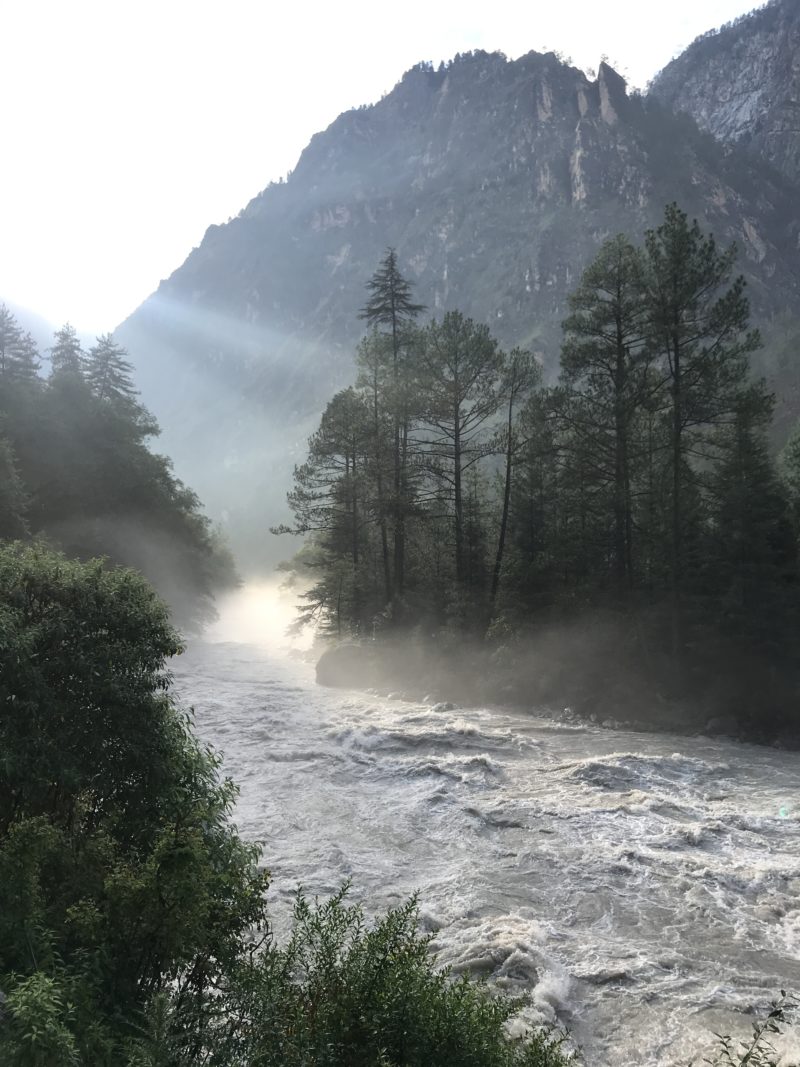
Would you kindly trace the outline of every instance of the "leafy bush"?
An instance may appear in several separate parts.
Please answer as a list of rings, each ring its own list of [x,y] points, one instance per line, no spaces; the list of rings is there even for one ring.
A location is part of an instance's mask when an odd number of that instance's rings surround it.
[[[368,928],[360,908],[346,904],[344,891],[318,908],[299,898],[293,936],[284,948],[274,944],[265,911],[266,875],[258,868],[259,849],[242,843],[230,820],[237,790],[219,776],[219,758],[197,744],[190,723],[170,699],[166,661],[182,648],[164,608],[141,577],[94,562],[79,564],[41,547],[0,544],[0,1063],[14,1067],[177,1067],[206,1064],[216,1067],[463,1065],[554,1067],[565,1062],[557,1040],[536,1036],[526,1043],[507,1041],[502,1027],[517,1005],[434,969],[427,938],[418,935],[415,901]]]
[[[0,1062],[39,1063],[32,1050],[43,1041],[42,1063],[71,1063],[65,1050],[55,1056],[55,1044],[74,1049],[75,1062],[99,1066],[123,1063],[120,1051],[132,1024],[156,994],[167,991],[172,998],[203,995],[236,962],[253,926],[263,925],[265,875],[257,869],[258,850],[241,842],[229,821],[237,790],[230,781],[219,779],[219,758],[199,746],[188,723],[169,698],[166,659],[181,650],[164,608],[144,581],[130,572],[106,569],[101,563],[78,564],[40,547],[0,546],[0,988],[8,999],[9,1025],[0,1025]],[[29,1060],[17,1050],[28,1047]]]
[[[773,1002],[765,1016],[753,1023],[751,1037],[734,1042],[730,1035],[717,1035],[719,1045],[717,1053],[713,1061],[708,1061],[712,1067],[777,1067],[782,1064],[786,1067],[790,1067],[786,1060],[779,1054],[772,1042],[772,1037],[781,1033],[784,1025],[790,1022],[790,1018],[797,1006],[797,999],[782,989],[780,999]]]

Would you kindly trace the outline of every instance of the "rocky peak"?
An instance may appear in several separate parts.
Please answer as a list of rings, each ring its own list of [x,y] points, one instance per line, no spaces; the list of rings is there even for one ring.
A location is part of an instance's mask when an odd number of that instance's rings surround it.
[[[358,317],[367,281],[389,245],[396,247],[402,270],[433,315],[455,308],[488,325],[503,345],[530,347],[552,375],[556,370],[568,295],[605,237],[623,231],[635,238],[661,220],[665,203],[676,200],[724,242],[738,241],[756,315],[762,322],[796,300],[796,204],[756,162],[737,159],[695,125],[636,95],[627,96],[624,80],[604,62],[594,80],[550,54],[531,52],[511,62],[502,55],[474,51],[438,68],[423,63],[407,72],[392,92],[373,105],[348,111],[312,139],[287,181],[269,186],[227,225],[210,228],[201,245],[118,331],[133,357],[145,401],[158,417],[179,474],[195,485],[217,514],[241,507],[236,471],[252,493],[260,475],[271,484],[256,491],[274,502],[280,498],[307,434],[330,395],[353,379],[355,348],[364,328]],[[296,455],[287,454],[287,441],[295,441]],[[204,413],[214,410],[213,433]]]
[[[628,102],[627,91],[625,80],[611,67],[603,60],[599,66],[597,83],[599,91],[601,115],[604,121],[610,125],[616,124],[620,116],[625,114]]]
[[[766,6],[702,36],[658,74],[651,85],[652,93],[674,110],[690,114],[699,125],[724,142],[736,143],[770,162],[790,180],[800,181],[800,0],[773,0]]]

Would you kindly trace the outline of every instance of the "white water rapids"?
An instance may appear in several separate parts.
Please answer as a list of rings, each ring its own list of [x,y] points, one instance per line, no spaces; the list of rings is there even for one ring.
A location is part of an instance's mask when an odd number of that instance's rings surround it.
[[[178,694],[194,707],[199,735],[223,751],[226,770],[242,787],[236,820],[245,837],[261,840],[272,877],[272,910],[280,928],[297,886],[324,897],[350,877],[354,894],[372,914],[419,891],[423,921],[436,935],[439,960],[530,998],[524,1017],[566,1024],[590,1067],[685,1064],[709,1051],[713,1032],[746,1032],[749,1012],[761,1010],[782,987],[800,991],[800,755],[723,740],[633,733],[559,723],[536,708],[527,713],[482,707],[449,709],[315,686],[313,667],[287,655],[275,596],[253,589],[231,604],[210,636],[193,644],[174,666]],[[782,1063],[797,1063],[800,1041],[789,1036]]]

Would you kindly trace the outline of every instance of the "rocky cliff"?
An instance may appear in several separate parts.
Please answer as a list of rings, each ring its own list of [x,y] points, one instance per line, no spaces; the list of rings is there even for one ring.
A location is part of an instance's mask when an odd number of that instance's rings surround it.
[[[264,529],[275,513],[312,422],[332,392],[352,379],[354,347],[364,328],[356,315],[365,298],[364,284],[389,244],[397,249],[401,268],[434,316],[455,307],[488,324],[503,343],[529,346],[553,372],[568,295],[604,237],[622,230],[636,236],[661,219],[665,202],[675,200],[713,229],[721,242],[737,241],[756,316],[764,325],[797,306],[798,221],[794,191],[750,156],[726,150],[687,117],[677,117],[654,100],[628,96],[622,78],[603,64],[595,81],[549,54],[530,53],[516,61],[478,51],[434,70],[426,64],[413,69],[377,104],[342,114],[327,130],[313,137],[288,181],[268,187],[228,224],[210,228],[199,248],[118,331],[135,360],[145,399],[165,426],[165,447],[215,513],[227,513],[235,525]]]
[[[673,110],[687,112],[702,127],[724,142],[739,144],[772,164],[792,181],[800,181],[800,0],[773,0],[764,7],[698,39],[654,79],[650,90]]]

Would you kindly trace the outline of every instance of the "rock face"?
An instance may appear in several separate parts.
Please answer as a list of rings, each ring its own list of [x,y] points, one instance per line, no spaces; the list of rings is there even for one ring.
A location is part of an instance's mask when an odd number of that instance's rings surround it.
[[[800,2],[796,0],[773,0],[767,6],[697,40],[654,79],[650,90],[673,110],[687,112],[702,127],[724,142],[739,144],[768,161],[792,181],[800,181]]]
[[[214,514],[229,517],[238,551],[261,553],[266,526],[279,520],[282,497],[318,414],[333,392],[353,380],[354,348],[364,329],[356,314],[365,301],[364,285],[389,245],[396,247],[401,268],[433,316],[455,307],[489,326],[503,344],[530,347],[551,372],[556,367],[568,296],[603,239],[622,230],[636,237],[661,220],[665,203],[676,200],[725,242],[737,240],[755,314],[762,322],[797,305],[798,227],[795,196],[752,158],[726,150],[686,118],[678,118],[650,99],[628,96],[623,80],[603,63],[595,81],[549,54],[530,53],[516,60],[477,51],[436,70],[425,64],[411,70],[379,103],[342,114],[327,130],[314,136],[287,182],[269,186],[227,225],[210,227],[201,245],[117,331],[133,357],[144,398],[164,426],[164,449],[175,458],[177,473],[195,486]],[[258,544],[245,545],[236,528],[258,530]]]

